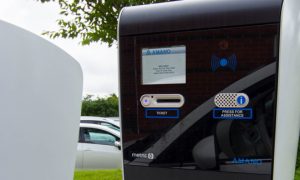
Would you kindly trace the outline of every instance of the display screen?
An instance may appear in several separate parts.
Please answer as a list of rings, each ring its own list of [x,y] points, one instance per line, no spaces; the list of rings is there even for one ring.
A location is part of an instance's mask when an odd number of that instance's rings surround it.
[[[142,49],[142,85],[167,84],[182,84],[186,83],[186,46],[176,46],[174,47],[152,48],[146,48]]]

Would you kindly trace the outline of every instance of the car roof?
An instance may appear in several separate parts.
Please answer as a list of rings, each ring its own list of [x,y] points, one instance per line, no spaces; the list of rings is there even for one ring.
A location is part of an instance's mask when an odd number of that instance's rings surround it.
[[[118,120],[105,117],[88,116],[81,116],[80,120],[82,121],[85,120],[94,121],[107,122],[117,126],[120,126],[120,122]],[[113,118],[115,118],[114,116]]]
[[[120,117],[106,117],[106,118],[116,121],[120,121]]]
[[[112,129],[106,126],[103,126],[98,124],[84,123],[80,123],[80,127],[83,128],[92,128],[102,130],[110,133],[120,138],[120,132]]]

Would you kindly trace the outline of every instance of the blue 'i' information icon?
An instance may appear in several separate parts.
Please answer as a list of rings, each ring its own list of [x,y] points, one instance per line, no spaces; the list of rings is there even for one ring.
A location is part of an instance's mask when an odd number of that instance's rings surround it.
[[[245,104],[246,100],[247,99],[243,96],[239,96],[238,98],[237,96],[237,102],[240,106],[241,105]]]

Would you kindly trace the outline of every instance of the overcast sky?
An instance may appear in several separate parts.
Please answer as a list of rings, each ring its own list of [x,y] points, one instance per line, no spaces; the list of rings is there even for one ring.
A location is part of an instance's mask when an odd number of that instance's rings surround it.
[[[47,36],[41,36],[55,44],[67,52],[77,60],[81,65],[84,75],[84,95],[89,94],[99,96],[105,96],[114,93],[118,94],[118,81],[117,50],[116,46],[110,48],[105,44],[98,43],[87,46],[83,46],[79,45],[79,40],[54,39],[56,40],[49,39]],[[56,21],[59,17],[59,8],[57,4],[52,2],[43,4],[34,0],[0,0],[0,20],[2,20],[14,24],[32,32],[40,36],[43,31],[48,30],[57,30]]]

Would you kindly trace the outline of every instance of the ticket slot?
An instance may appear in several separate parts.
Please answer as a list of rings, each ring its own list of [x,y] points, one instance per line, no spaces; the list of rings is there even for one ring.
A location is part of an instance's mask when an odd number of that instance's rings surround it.
[[[184,104],[184,97],[180,94],[145,94],[141,96],[140,101],[142,106],[148,108],[178,108],[183,106]]]
[[[157,99],[156,102],[159,103],[180,103],[181,99]]]

